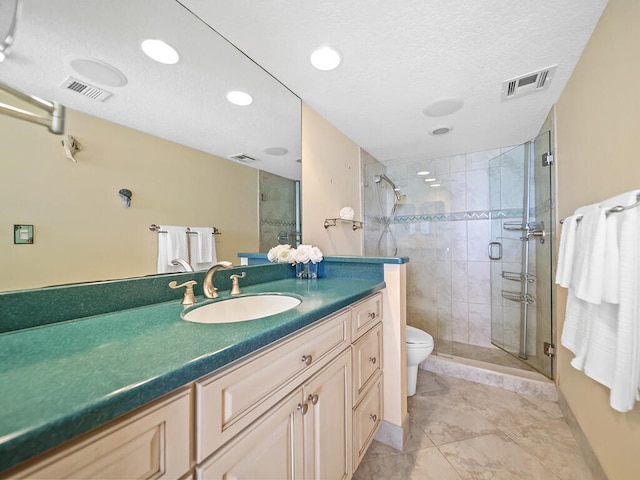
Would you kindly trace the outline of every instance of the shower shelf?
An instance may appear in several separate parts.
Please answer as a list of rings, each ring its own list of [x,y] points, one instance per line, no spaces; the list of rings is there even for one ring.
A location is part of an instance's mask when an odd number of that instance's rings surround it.
[[[502,290],[502,297],[508,300],[515,302],[522,303],[530,305],[535,303],[535,297],[530,294],[523,294],[519,292],[514,292],[510,291]]]
[[[363,222],[355,220],[349,220],[337,218],[324,219],[324,227],[325,229],[336,226],[338,222],[344,223],[348,223],[352,224],[353,231],[363,228]]]
[[[529,283],[533,283],[537,280],[534,274],[502,271],[501,275],[504,279],[513,281],[522,282],[526,281]]]

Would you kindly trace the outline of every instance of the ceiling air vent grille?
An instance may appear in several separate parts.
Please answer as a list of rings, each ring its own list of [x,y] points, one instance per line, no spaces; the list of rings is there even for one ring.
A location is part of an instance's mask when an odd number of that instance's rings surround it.
[[[548,87],[553,76],[558,66],[556,65],[534,72],[529,73],[516,78],[505,81],[502,85],[502,100],[505,100],[522,96],[544,90]]]
[[[245,163],[251,163],[259,161],[259,159],[250,156],[245,154],[235,154],[237,155],[232,155],[228,157],[228,158],[239,161]]]
[[[112,93],[89,84],[87,82],[81,81],[72,77],[69,77],[63,82],[61,86],[66,89],[79,93],[94,100],[102,102],[104,101],[112,95]]]

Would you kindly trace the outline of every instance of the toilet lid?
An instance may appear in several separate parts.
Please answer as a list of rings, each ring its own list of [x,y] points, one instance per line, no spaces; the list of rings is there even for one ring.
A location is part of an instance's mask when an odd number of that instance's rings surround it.
[[[425,332],[417,328],[407,325],[406,328],[406,344],[433,345],[433,340],[432,336]]]

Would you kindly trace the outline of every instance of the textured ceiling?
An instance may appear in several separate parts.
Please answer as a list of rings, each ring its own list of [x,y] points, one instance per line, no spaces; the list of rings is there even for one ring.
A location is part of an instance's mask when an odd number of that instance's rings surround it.
[[[559,97],[606,4],[606,0],[543,0],[514,2],[503,0],[318,0],[311,2],[287,0],[124,0],[31,0],[23,2],[13,52],[0,67],[0,81],[87,113],[221,156],[244,153],[261,159],[253,166],[292,178],[299,178],[300,134],[299,101],[287,88],[381,161],[433,158],[518,144],[535,137],[550,109]],[[101,104],[59,87],[73,71],[68,64],[69,55],[93,58],[109,63],[127,75],[128,85],[114,88],[98,84],[115,94]],[[502,102],[502,81],[557,64],[558,68],[547,90]],[[171,67],[155,63],[140,54],[139,43],[143,38],[161,38],[174,45],[182,55],[180,63]],[[309,55],[316,47],[327,44],[340,49],[344,63],[335,71],[319,72],[309,64]],[[423,112],[428,105],[447,97],[460,97],[465,103],[459,111],[443,117],[427,117]],[[238,88],[252,91],[256,100],[250,110],[230,106],[223,98],[224,91]],[[278,82],[218,39],[211,26],[282,83]],[[281,158],[263,153],[269,147],[286,147],[290,152]],[[453,127],[449,134],[434,137],[427,132],[442,125]]]
[[[238,154],[247,154],[259,160],[253,166],[290,178],[300,178],[300,163],[295,161],[301,157],[300,122],[300,100],[271,76],[174,0],[30,0],[22,2],[12,52],[0,66],[0,81],[31,94],[60,103],[70,108],[223,157]],[[125,86],[115,87],[101,83],[74,71],[68,63],[75,56],[103,61],[124,73],[128,81]],[[144,56],[139,43],[146,38],[160,38],[173,45],[181,54],[180,62],[175,65],[160,64]],[[114,93],[102,103],[59,86],[69,75]],[[226,101],[226,92],[239,89],[252,93],[255,102],[249,107],[238,107]],[[286,155],[269,155],[263,151],[271,147],[283,147],[289,151]],[[92,147],[79,140],[86,150]]]
[[[518,144],[535,137],[551,107],[558,99],[606,4],[607,0],[538,0],[534,1],[480,0],[318,0],[311,2],[288,0],[241,0],[225,1],[181,0],[191,9],[282,82],[325,118],[380,160],[433,158]],[[501,82],[556,64],[557,72],[545,91],[505,101],[501,100]],[[335,47],[343,54],[343,64],[332,72],[320,72],[311,67],[307,58],[314,49],[325,44]],[[447,97],[461,97],[464,101],[464,107],[452,115],[437,118],[424,116],[423,110],[431,103]],[[435,137],[427,133],[442,124],[454,127],[449,134]]]

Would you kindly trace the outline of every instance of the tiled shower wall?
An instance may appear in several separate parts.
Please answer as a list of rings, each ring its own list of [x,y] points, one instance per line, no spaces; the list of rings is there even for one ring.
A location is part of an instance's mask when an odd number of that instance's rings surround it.
[[[383,166],[375,161],[364,162],[363,177],[365,224],[365,254],[380,255],[374,248],[380,229],[374,225],[383,221],[379,219],[380,209],[375,209],[376,188],[382,187],[373,181],[375,171],[386,168],[386,173],[396,184],[403,195],[391,220],[390,228],[397,244],[397,255],[411,257],[407,269],[407,319],[409,324],[425,330],[438,339],[491,347],[491,294],[490,281],[491,269],[486,250],[490,241],[490,195],[489,160],[512,148],[499,149],[431,160],[387,163]],[[506,199],[513,197],[514,205],[504,202],[502,208],[522,208],[521,186],[514,182],[513,193],[509,182],[504,182],[501,195]],[[420,171],[430,171],[428,176],[418,176]],[[424,178],[436,178],[435,182],[425,182]]]
[[[260,252],[267,252],[272,247],[281,243],[288,243],[294,246],[296,241],[295,232],[296,223],[295,206],[295,181],[290,179],[266,172],[260,170],[259,183],[260,206],[259,210],[260,218]]]

